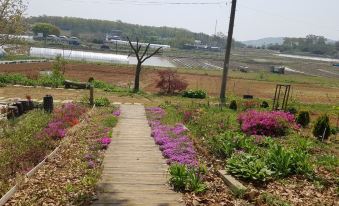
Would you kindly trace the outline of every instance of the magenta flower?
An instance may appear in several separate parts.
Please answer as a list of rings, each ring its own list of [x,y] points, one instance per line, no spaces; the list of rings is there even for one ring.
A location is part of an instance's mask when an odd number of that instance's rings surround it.
[[[119,117],[121,115],[121,111],[119,108],[117,111],[116,109],[113,113],[113,114],[115,117]]]
[[[253,135],[276,136],[280,136],[286,134],[288,128],[297,129],[297,124],[296,124],[294,115],[292,114],[280,111],[272,111],[274,112],[262,111],[251,110],[242,113],[238,116],[238,120],[241,126],[241,130],[245,133],[249,135]]]

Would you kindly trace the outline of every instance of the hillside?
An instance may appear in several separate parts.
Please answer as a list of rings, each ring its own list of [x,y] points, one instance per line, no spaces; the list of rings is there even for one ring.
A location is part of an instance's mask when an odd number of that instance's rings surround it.
[[[266,46],[272,44],[279,44],[279,45],[283,44],[284,38],[285,37],[267,37],[269,38],[264,38],[256,40],[252,40],[244,41],[241,42],[248,46],[252,46],[257,47]]]
[[[58,27],[62,30],[62,34],[76,36],[89,41],[104,40],[106,33],[107,33],[113,30],[121,30],[123,38],[129,37],[133,39],[139,38],[140,41],[153,43],[156,44],[167,44],[177,48],[182,48],[184,44],[190,44],[194,43],[194,40],[200,40],[204,44],[212,46],[225,47],[226,41],[224,36],[221,37],[217,36],[212,36],[202,33],[195,33],[185,29],[179,28],[174,28],[163,26],[164,27],[145,26],[126,23],[119,21],[114,21],[91,19],[87,19],[71,17],[38,16],[40,17],[30,17],[26,19],[28,23],[32,25],[41,22],[50,23]],[[239,42],[235,42],[236,47],[244,45]]]

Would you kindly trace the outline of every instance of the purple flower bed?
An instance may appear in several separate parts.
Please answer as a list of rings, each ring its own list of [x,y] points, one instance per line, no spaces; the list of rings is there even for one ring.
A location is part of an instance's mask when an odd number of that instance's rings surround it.
[[[286,112],[278,111],[269,112],[267,111],[262,111],[250,110],[242,113],[238,116],[238,120],[241,126],[241,130],[248,135],[253,135],[276,136],[280,136],[285,135],[289,128],[296,129],[298,128],[297,124],[296,124],[294,115]]]
[[[188,130],[184,125],[179,123],[172,127],[163,124],[158,120],[151,120],[149,123],[152,129],[151,137],[152,136],[157,144],[160,145],[160,149],[164,157],[168,159],[166,163],[171,164],[176,163],[191,166],[197,166],[198,162],[195,149],[192,142],[184,133]],[[151,108],[147,110],[151,114],[151,119],[156,119],[160,116],[164,117],[165,113],[161,108]]]

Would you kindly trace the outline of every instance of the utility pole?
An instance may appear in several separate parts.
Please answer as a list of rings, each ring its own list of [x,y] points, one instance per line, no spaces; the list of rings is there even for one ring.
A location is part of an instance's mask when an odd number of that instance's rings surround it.
[[[237,0],[232,0],[232,4],[230,20],[229,26],[227,43],[226,48],[224,64],[222,80],[220,96],[220,101],[222,105],[224,105],[226,101],[225,93],[226,93],[227,78],[228,74],[229,67],[230,57],[232,42],[234,25],[235,15],[236,10],[236,6]]]

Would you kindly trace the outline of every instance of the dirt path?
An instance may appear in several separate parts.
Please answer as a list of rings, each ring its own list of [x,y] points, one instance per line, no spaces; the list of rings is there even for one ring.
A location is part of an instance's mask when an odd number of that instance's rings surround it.
[[[104,168],[101,181],[98,186],[98,196],[99,200],[94,203],[93,206],[106,205],[146,205],[150,206],[161,205],[180,205],[181,195],[172,191],[167,185],[167,166],[165,161],[150,135],[151,131],[146,118],[144,106],[138,105],[123,105],[121,107],[122,114],[117,126],[114,130],[112,142],[106,153],[104,161]]]

